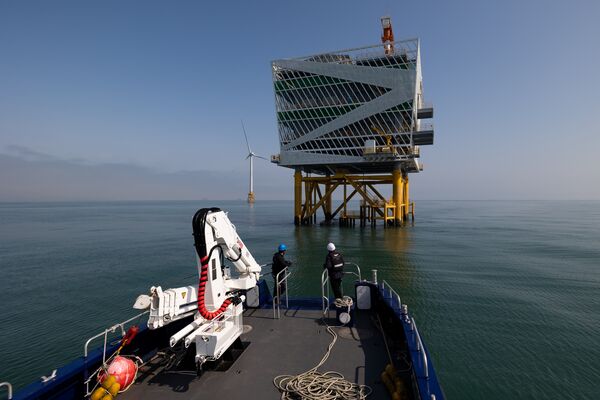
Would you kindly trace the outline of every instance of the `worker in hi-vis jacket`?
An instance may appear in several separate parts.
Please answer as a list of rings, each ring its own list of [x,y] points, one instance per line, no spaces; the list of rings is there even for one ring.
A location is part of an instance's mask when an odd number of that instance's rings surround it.
[[[328,270],[329,277],[336,301],[341,301],[343,296],[342,289],[342,281],[343,273],[344,261],[343,257],[340,252],[336,251],[336,247],[333,243],[329,243],[327,246],[328,253],[325,260],[324,268]]]

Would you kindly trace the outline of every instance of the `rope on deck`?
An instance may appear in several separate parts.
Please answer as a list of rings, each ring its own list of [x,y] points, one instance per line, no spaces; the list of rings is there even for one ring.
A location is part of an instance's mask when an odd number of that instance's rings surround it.
[[[311,369],[299,375],[280,375],[274,378],[273,383],[281,391],[281,400],[295,400],[299,399],[316,400],[331,400],[335,399],[352,400],[362,400],[372,393],[372,388],[367,385],[362,385],[351,382],[345,379],[343,375],[334,371],[330,371],[322,373],[317,371],[327,360],[337,340],[337,335],[333,328],[326,324],[328,333],[332,335],[332,340],[325,354],[319,363]]]

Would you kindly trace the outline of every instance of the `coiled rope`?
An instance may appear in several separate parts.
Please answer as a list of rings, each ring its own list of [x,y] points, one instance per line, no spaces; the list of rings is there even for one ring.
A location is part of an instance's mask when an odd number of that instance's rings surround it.
[[[280,375],[274,378],[273,383],[281,391],[281,400],[295,400],[300,399],[313,400],[331,400],[335,399],[352,400],[362,400],[371,394],[372,388],[367,385],[362,385],[351,382],[345,379],[343,375],[338,372],[330,371],[322,373],[317,371],[327,360],[336,342],[338,337],[333,327],[326,325],[324,318],[323,321],[327,327],[327,332],[332,336],[332,340],[326,352],[321,360],[316,366],[305,372],[298,375]]]

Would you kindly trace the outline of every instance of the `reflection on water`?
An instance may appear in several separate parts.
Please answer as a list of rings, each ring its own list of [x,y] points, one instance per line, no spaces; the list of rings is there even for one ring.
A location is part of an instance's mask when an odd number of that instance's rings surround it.
[[[363,278],[371,279],[371,269],[378,269],[380,278],[386,279],[390,282],[400,283],[403,287],[409,285],[411,270],[410,262],[406,255],[412,244],[410,227],[397,229],[385,229],[381,226],[376,228],[368,227],[340,228],[336,226],[321,227],[317,226],[302,226],[293,228],[293,242],[288,254],[295,262],[290,285],[295,292],[313,295],[320,294],[320,277],[327,252],[326,245],[331,241],[344,256],[345,261],[355,263],[360,266]],[[345,294],[352,288],[352,279],[348,276],[344,282]]]
[[[0,204],[0,265],[3,278],[0,282],[0,378],[22,386],[80,354],[84,339],[128,316],[135,297],[153,285],[174,287],[195,282],[196,268],[190,222],[197,208],[217,205],[226,211],[258,263],[269,263],[280,242],[289,246],[288,256],[293,262],[289,294],[320,296],[320,282],[327,242],[334,242],[347,261],[360,264],[364,278],[376,267],[379,277],[395,287],[414,314],[449,399],[497,399],[530,397],[575,399],[596,397],[600,375],[600,347],[596,338],[600,325],[600,202],[420,202],[414,226],[391,229],[364,227],[345,228],[312,226],[295,227],[292,222],[293,203],[257,201],[253,206],[240,202],[191,202]],[[346,294],[352,289],[352,278],[345,282]],[[44,357],[39,357],[39,347],[44,347]]]

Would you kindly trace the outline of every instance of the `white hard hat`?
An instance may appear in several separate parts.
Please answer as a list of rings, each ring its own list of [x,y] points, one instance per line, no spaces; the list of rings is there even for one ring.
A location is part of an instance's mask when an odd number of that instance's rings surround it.
[[[327,246],[327,250],[330,251],[334,251],[336,248],[334,244],[333,243],[329,243]]]

